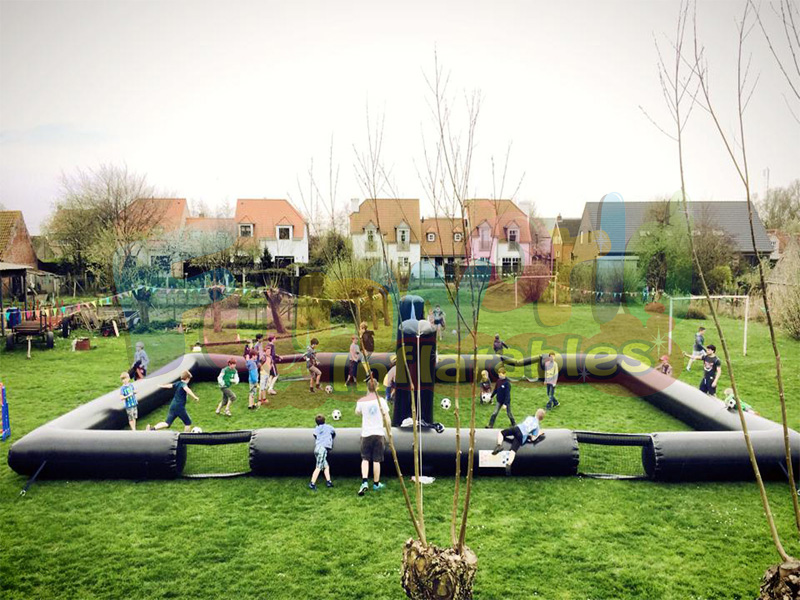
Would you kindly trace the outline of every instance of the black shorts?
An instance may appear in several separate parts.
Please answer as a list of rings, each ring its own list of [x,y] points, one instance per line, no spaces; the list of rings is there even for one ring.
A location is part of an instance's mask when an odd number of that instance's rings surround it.
[[[518,426],[507,428],[501,431],[503,438],[512,438],[511,451],[517,452],[524,442],[522,437],[522,433]]]
[[[357,378],[358,365],[358,361],[355,361],[351,360],[348,365],[348,374],[350,377]]]
[[[361,440],[360,452],[362,460],[374,462],[383,463],[385,444],[383,435],[371,435],[373,436],[362,437]]]
[[[713,379],[702,378],[704,379],[701,382],[699,387],[700,391],[708,394],[712,396],[716,396],[717,387],[712,385],[713,383]]]

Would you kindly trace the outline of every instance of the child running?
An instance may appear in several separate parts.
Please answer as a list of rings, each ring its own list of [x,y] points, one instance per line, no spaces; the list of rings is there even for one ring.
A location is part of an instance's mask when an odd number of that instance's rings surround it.
[[[315,418],[316,426],[313,432],[315,440],[314,454],[316,462],[316,466],[312,474],[310,482],[307,486],[312,490],[317,491],[316,482],[321,471],[324,473],[327,488],[332,488],[333,484],[331,478],[329,465],[327,461],[327,454],[332,449],[333,443],[333,439],[336,435],[335,429],[330,425],[325,423],[325,415],[319,414]]]
[[[130,376],[128,372],[122,372],[120,376],[122,384],[120,391],[120,398],[124,403],[130,428],[134,432],[136,429],[136,422],[138,418],[138,403],[135,394],[134,387],[131,382]]]
[[[361,358],[361,353],[358,342],[358,336],[354,335],[351,338],[351,343],[348,356],[348,373],[345,384],[348,385],[352,382],[353,384],[357,386],[357,375],[359,362]]]
[[[254,347],[246,358],[246,367],[248,371],[249,394],[248,401],[248,410],[255,410],[259,408],[259,404],[257,403],[259,392],[259,371],[257,358],[258,352]]]
[[[164,384],[158,387],[169,389],[175,389],[174,396],[168,410],[166,421],[157,423],[153,428],[148,424],[146,428],[148,431],[152,429],[156,430],[169,428],[176,418],[180,418],[184,425],[185,432],[189,432],[192,422],[186,410],[186,405],[187,395],[191,396],[194,400],[199,402],[199,398],[189,389],[188,384],[192,376],[189,371],[184,371],[181,375],[180,380],[171,384]]]
[[[689,361],[686,370],[691,372],[691,367],[694,360],[704,358],[707,352],[704,339],[705,329],[704,327],[700,326],[696,334],[692,353],[689,357]]]
[[[232,358],[228,360],[227,366],[221,370],[217,380],[222,393],[222,397],[215,411],[218,416],[224,408],[224,415],[229,417],[232,416],[230,409],[232,402],[236,400],[236,396],[230,387],[239,383],[238,371],[235,366],[236,360]]]
[[[511,400],[511,386],[506,374],[506,370],[501,367],[498,371],[498,379],[491,397],[496,397],[497,404],[495,410],[491,416],[487,428],[493,428],[497,416],[504,405],[506,408],[507,414],[512,427],[516,426],[516,422],[512,414],[510,406]]]
[[[555,389],[558,381],[559,369],[555,359],[555,352],[550,352],[544,364],[544,382],[546,386],[548,401],[546,405],[546,409],[549,410],[556,407],[560,404],[555,395]]]
[[[491,383],[488,371],[483,369],[481,372],[481,384],[480,382],[481,394],[480,392],[481,403],[487,404],[491,401],[492,393]]]
[[[306,350],[304,356],[309,374],[310,374],[310,392],[315,393],[317,388],[318,390],[321,385],[320,383],[321,371],[318,366],[318,361],[316,355],[316,348],[319,343],[318,338],[312,338],[309,345]]]
[[[506,438],[511,438],[512,442],[507,462],[505,467],[507,476],[511,474],[511,466],[514,461],[516,453],[525,443],[535,443],[544,438],[544,433],[541,431],[540,424],[544,420],[546,412],[540,408],[536,412],[535,416],[527,416],[519,425],[508,428],[498,432],[497,439],[497,444],[492,453],[496,455],[503,450],[503,443]]]
[[[497,333],[494,338],[493,345],[493,349],[495,354],[503,355],[503,349],[509,349],[506,343],[500,339],[500,335],[501,334]]]

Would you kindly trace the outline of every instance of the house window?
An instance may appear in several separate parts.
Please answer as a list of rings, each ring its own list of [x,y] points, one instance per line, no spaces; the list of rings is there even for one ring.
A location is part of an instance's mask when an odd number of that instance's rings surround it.
[[[291,236],[291,227],[283,226],[278,227],[278,240],[289,240]]]
[[[240,237],[253,237],[253,224],[239,224],[239,233]]]
[[[295,262],[293,256],[275,256],[275,266],[278,268],[283,268],[288,266]]]
[[[409,257],[399,257],[399,259],[398,259],[400,267],[404,268],[408,268],[410,264]]]
[[[520,257],[502,257],[502,275],[505,277],[513,275],[519,272],[520,268]]]
[[[150,257],[150,262],[151,266],[158,269],[163,272],[169,271],[171,263],[169,256],[163,255],[155,255]]]
[[[409,231],[406,229],[398,229],[398,250],[405,251],[409,250]]]
[[[436,236],[434,232],[431,232],[427,233],[427,241],[430,242],[434,242],[436,238]]]
[[[375,230],[368,230],[366,234],[367,235],[366,242],[366,251],[375,251],[376,249],[375,234]]]
[[[514,229],[509,229],[508,232],[508,240],[510,243],[514,243],[518,242],[518,230]]]
[[[462,233],[458,232],[455,232],[453,236],[454,242],[460,242],[463,240],[463,236]]]

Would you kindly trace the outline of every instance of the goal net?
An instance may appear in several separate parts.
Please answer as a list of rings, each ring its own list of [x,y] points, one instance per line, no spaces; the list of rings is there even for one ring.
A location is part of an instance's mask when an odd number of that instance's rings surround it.
[[[750,299],[748,295],[713,295],[709,297],[714,304],[718,314],[723,313],[733,317],[743,319],[742,344],[743,355],[747,356],[747,337],[750,308]],[[674,320],[676,316],[687,315],[688,311],[692,304],[702,300],[705,306],[706,296],[694,296],[670,297],[669,312],[668,353],[672,354],[673,334],[675,326]],[[724,299],[725,305],[720,304]],[[724,307],[725,311],[719,310]]]

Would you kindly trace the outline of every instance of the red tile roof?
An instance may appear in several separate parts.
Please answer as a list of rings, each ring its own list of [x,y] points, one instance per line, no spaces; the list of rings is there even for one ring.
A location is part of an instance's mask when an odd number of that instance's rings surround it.
[[[305,233],[305,219],[287,199],[238,199],[236,206],[236,210],[234,219],[236,224],[247,223],[254,225],[253,239],[277,239],[277,225],[293,225],[293,240],[303,240]]]
[[[470,227],[474,236],[476,228],[486,221],[490,225],[493,237],[502,240],[507,240],[507,227],[515,223],[519,231],[519,243],[529,243],[531,239],[528,217],[512,200],[471,199],[466,204]]]
[[[139,198],[130,205],[129,210],[136,212],[140,211],[148,222],[148,228],[151,226],[157,227],[166,232],[180,229],[184,226],[186,217],[189,215],[187,202],[185,198]]]
[[[404,222],[410,228],[412,243],[420,243],[420,215],[418,199],[382,199],[366,199],[359,205],[359,210],[350,215],[350,234],[360,234],[371,222],[375,227],[380,229],[387,243],[396,243],[396,228]]]
[[[463,235],[464,229],[460,219],[453,219],[445,217],[427,218],[421,223],[421,233],[422,237],[421,248],[421,256],[426,257],[432,257],[441,256],[448,257],[465,256],[465,248]],[[454,242],[454,233],[462,233],[462,242]],[[434,241],[427,241],[429,232],[435,235]]]

